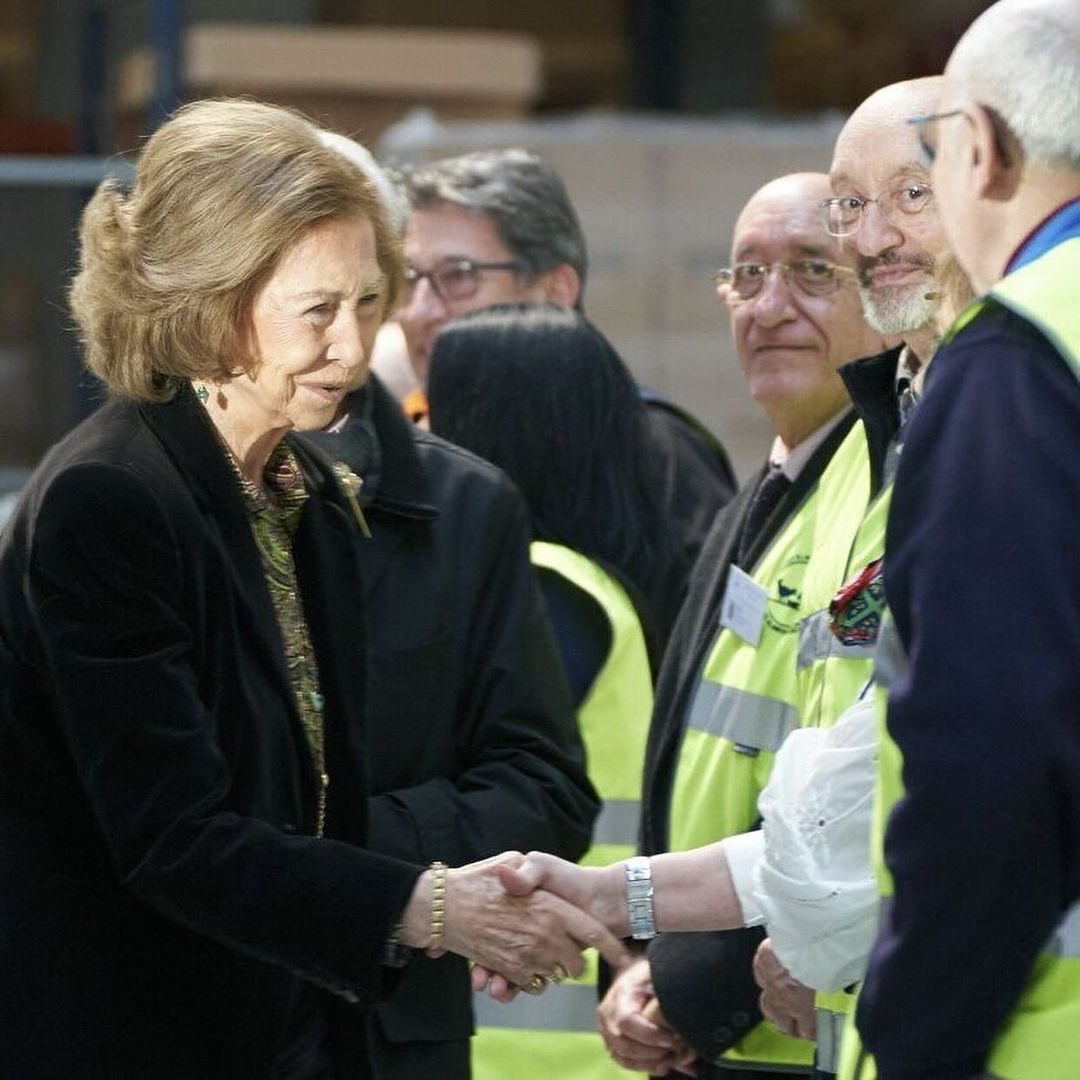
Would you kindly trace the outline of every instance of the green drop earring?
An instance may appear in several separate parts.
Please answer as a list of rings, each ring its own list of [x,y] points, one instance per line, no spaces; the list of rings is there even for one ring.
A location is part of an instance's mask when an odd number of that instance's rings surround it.
[[[210,396],[209,391],[205,384],[200,383],[195,388],[195,394],[201,404],[205,406]]]

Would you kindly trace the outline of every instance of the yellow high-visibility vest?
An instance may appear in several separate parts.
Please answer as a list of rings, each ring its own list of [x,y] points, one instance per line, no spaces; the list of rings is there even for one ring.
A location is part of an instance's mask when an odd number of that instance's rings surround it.
[[[864,595],[855,602],[860,608],[851,612],[847,621],[853,624],[862,621],[865,640],[843,643],[832,631],[832,617],[828,606],[807,616],[801,626],[797,670],[800,711],[804,726],[831,727],[856,700],[871,678],[878,634],[884,609],[874,598]],[[817,1042],[816,1065],[824,1072],[835,1072],[838,1067],[844,1030],[856,1000],[855,993],[842,990],[815,993]],[[845,569],[845,584],[883,557],[886,525],[892,490],[891,483],[877,494],[867,511],[855,535]],[[815,588],[814,593],[821,596],[822,589]]]
[[[586,592],[603,608],[611,627],[613,644],[576,716],[586,752],[588,776],[603,801],[594,829],[592,846],[580,862],[585,865],[604,865],[636,854],[644,757],[653,702],[653,687],[644,635],[636,611],[622,586],[596,563],[570,548],[546,542],[533,542],[529,553],[534,566],[549,568]],[[547,988],[541,996],[521,995],[508,1005],[494,1002],[485,994],[474,994],[474,1012],[478,1029],[471,1050],[473,1080],[520,1078],[583,1080],[627,1080],[636,1075],[616,1065],[608,1056],[597,1030],[597,953],[589,949],[583,976]]]
[[[869,462],[865,431],[861,421],[854,424],[814,486],[755,565],[750,575],[769,597],[758,644],[753,645],[727,626],[719,627],[691,704],[676,769],[670,817],[669,850],[686,850],[750,830],[758,817],[757,800],[769,777],[775,756],[786,735],[801,724],[796,669],[800,624],[806,613],[824,607],[843,581],[849,552],[869,497]],[[783,1035],[763,1021],[724,1054],[720,1062],[728,1067],[811,1066],[813,1044]]]

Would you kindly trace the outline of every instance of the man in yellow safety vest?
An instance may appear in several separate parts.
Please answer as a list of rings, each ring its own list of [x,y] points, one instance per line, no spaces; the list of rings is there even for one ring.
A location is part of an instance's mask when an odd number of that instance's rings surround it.
[[[644,791],[643,849],[649,852],[686,848],[745,831],[755,823],[757,798],[783,736],[799,722],[794,704],[797,633],[803,606],[813,603],[801,584],[811,556],[828,533],[841,560],[828,594],[841,582],[842,562],[870,495],[866,446],[836,367],[880,350],[882,339],[862,320],[852,259],[825,230],[818,206],[830,193],[826,176],[801,174],[772,181],[750,199],[735,226],[731,266],[720,274],[720,289],[730,308],[733,333],[752,397],[766,412],[778,435],[768,464],[717,519],[698,564],[659,680]],[[702,1006],[716,1009],[703,1039],[688,1031],[704,1075],[723,1076],[730,1069],[755,1068],[754,1077],[809,1068],[812,1045],[785,1037],[760,1022],[750,962],[761,932],[730,940],[727,962],[709,963],[710,987]],[[614,1058],[628,1068],[654,1072],[685,1058],[688,1052],[664,1017],[667,1004],[685,997],[674,983],[685,966],[676,962],[669,1001],[645,958],[616,978],[600,1009],[601,1032]],[[839,448],[856,435],[862,451],[839,456]]]
[[[1001,0],[973,23],[948,62],[942,98],[931,114],[916,120],[951,246],[983,298],[961,315],[936,356],[925,396],[906,438],[891,508],[885,582],[895,630],[878,648],[889,692],[879,794],[884,829],[884,915],[856,1017],[866,1049],[849,1074],[892,1080],[986,1075],[1008,1080],[1066,1080],[1080,1075],[1080,565],[1080,220],[1080,10],[1074,0]]]

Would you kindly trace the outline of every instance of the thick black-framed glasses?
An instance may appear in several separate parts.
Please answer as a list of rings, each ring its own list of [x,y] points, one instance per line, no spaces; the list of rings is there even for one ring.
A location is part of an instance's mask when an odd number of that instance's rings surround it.
[[[854,280],[855,270],[818,259],[803,259],[790,262],[762,263],[739,263],[716,272],[712,278],[718,288],[729,284],[738,298],[742,300],[750,300],[761,291],[770,271],[775,269],[783,275],[788,283],[807,296],[816,297],[831,294],[846,281]]]
[[[963,109],[954,109],[948,111],[920,116],[908,119],[907,123],[915,127],[919,150],[925,162],[928,166],[933,164],[937,151],[936,137],[931,134],[935,128],[938,121],[965,114]]]
[[[452,258],[441,261],[427,271],[419,271],[413,267],[407,267],[404,274],[407,291],[411,293],[422,279],[427,279],[436,295],[444,301],[461,301],[469,299],[478,291],[481,274],[490,271],[521,272],[526,265],[519,260],[477,262],[466,258]]]

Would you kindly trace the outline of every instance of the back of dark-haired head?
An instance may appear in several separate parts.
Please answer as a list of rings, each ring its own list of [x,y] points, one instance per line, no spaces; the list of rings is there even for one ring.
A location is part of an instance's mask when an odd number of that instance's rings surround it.
[[[537,538],[560,543],[611,566],[639,590],[644,589],[649,561],[668,557],[671,545],[664,516],[654,498],[646,452],[643,408],[635,382],[609,341],[579,313],[547,305],[502,305],[467,314],[444,327],[435,342],[428,390],[432,430],[501,467],[520,489],[530,510]]]
[[[481,151],[417,166],[404,175],[404,189],[410,210],[423,210],[447,203],[490,218],[507,249],[527,266],[526,273],[533,278],[566,263],[576,271],[584,293],[587,270],[587,251],[580,223],[561,177],[535,154],[520,148]]]

